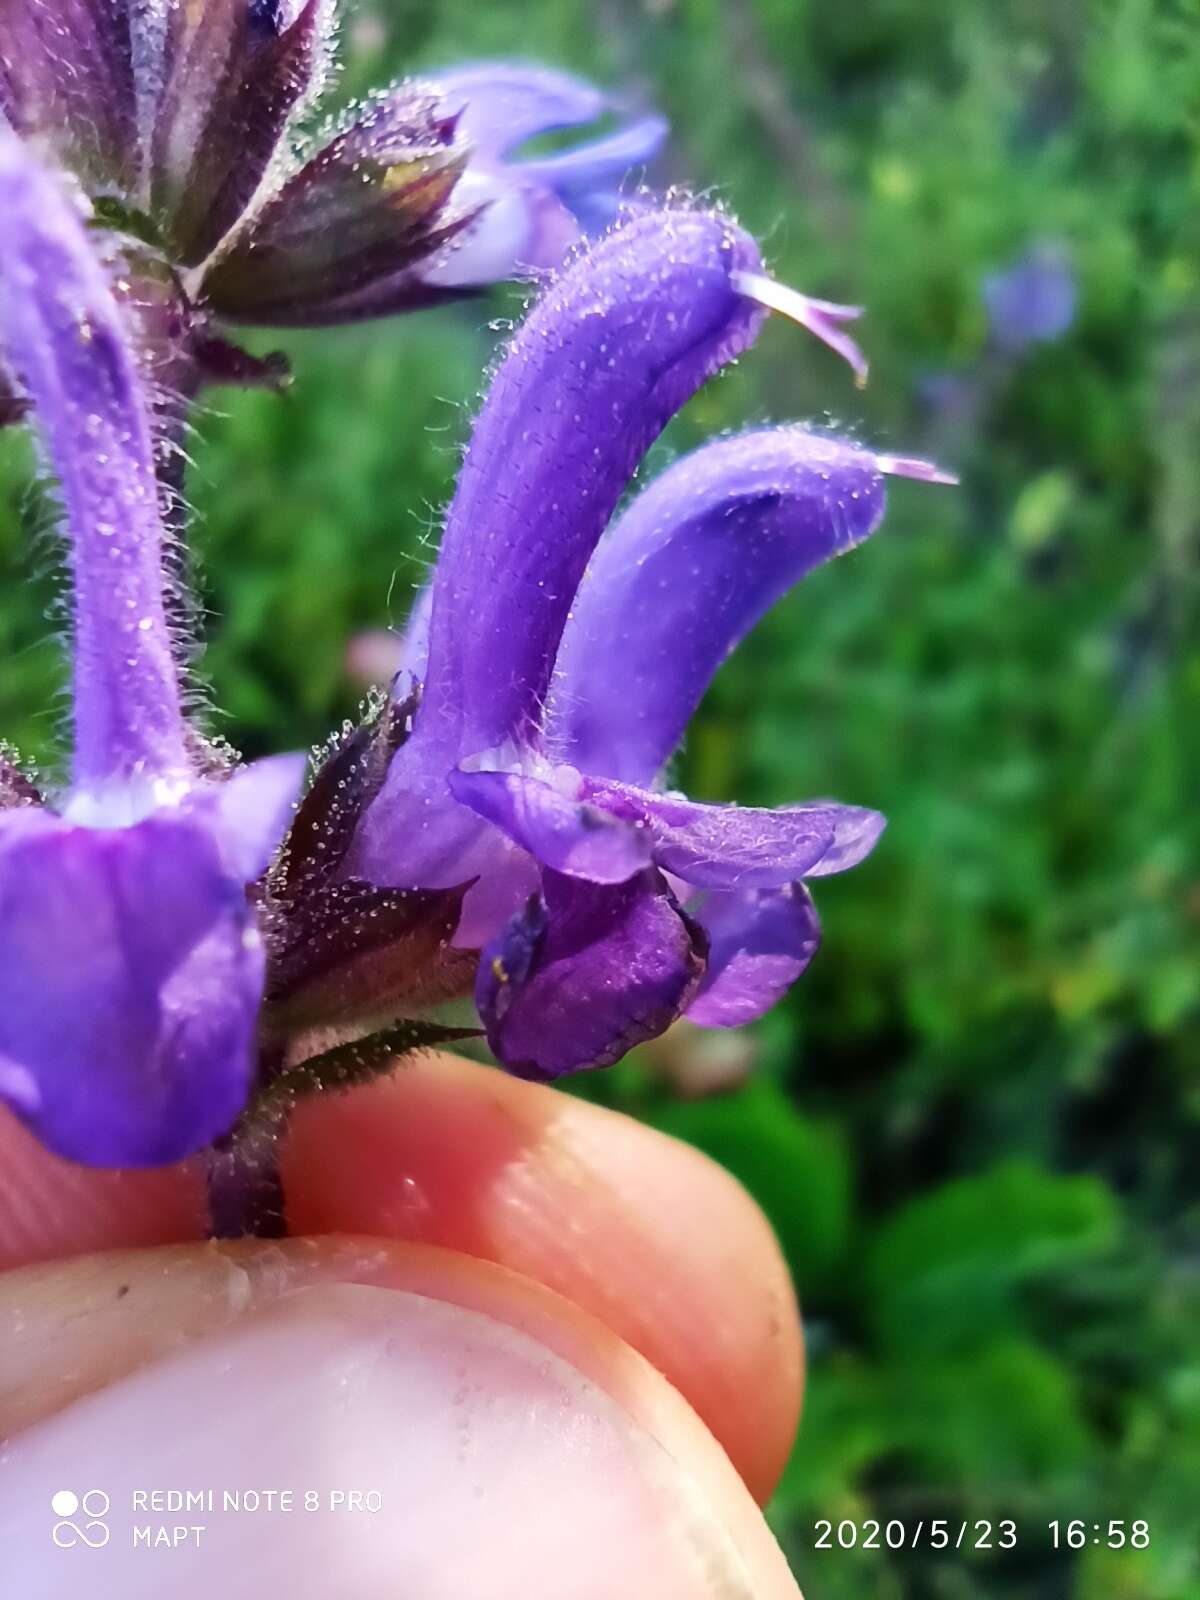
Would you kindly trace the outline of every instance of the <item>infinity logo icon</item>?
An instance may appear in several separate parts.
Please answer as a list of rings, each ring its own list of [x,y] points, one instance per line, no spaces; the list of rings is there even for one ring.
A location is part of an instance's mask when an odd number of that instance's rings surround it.
[[[110,1505],[110,1498],[103,1490],[91,1489],[83,1493],[82,1497],[70,1490],[56,1491],[51,1498],[51,1508],[58,1520],[52,1530],[52,1540],[59,1549],[69,1549],[81,1544],[93,1549],[103,1548],[109,1541],[111,1531],[102,1519],[107,1515]]]

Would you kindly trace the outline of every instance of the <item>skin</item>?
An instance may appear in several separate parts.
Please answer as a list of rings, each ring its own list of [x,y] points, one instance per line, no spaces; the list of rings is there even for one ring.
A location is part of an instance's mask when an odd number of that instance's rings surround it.
[[[94,1173],[48,1157],[11,1118],[0,1122],[0,1437],[0,1543],[15,1550],[26,1591],[75,1597],[84,1558],[90,1595],[160,1595],[166,1571],[173,1595],[287,1593],[292,1600],[338,1592],[358,1597],[596,1600],[606,1597],[794,1597],[798,1592],[758,1508],[775,1484],[794,1434],[803,1377],[799,1317],[785,1267],[765,1220],[730,1176],[693,1150],[615,1114],[447,1056],[408,1063],[388,1081],[301,1107],[282,1158],[293,1238],[284,1243],[205,1244],[199,1175],[194,1164],[152,1173]],[[384,1514],[267,1516],[139,1516],[132,1521],[208,1524],[202,1550],[132,1551],[126,1511],[135,1488],[325,1484],[381,1491]],[[49,1496],[86,1478],[113,1498],[113,1539],[103,1551],[56,1552],[49,1540]]]

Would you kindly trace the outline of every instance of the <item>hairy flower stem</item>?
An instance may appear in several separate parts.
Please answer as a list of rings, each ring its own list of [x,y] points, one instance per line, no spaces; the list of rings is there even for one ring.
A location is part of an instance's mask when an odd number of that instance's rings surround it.
[[[209,1215],[209,1236],[214,1239],[258,1238],[277,1239],[287,1236],[283,1188],[279,1166],[280,1125],[274,1122],[268,1127],[242,1130],[213,1145],[207,1155],[207,1199]]]
[[[283,1186],[280,1171],[279,1154],[287,1120],[287,1104],[277,1099],[264,1101],[245,1115],[229,1133],[214,1143],[207,1153],[207,1196],[210,1238],[231,1239],[248,1237],[278,1239],[287,1236]],[[282,1053],[273,1047],[264,1047],[260,1056],[259,1083],[268,1086],[282,1069]]]

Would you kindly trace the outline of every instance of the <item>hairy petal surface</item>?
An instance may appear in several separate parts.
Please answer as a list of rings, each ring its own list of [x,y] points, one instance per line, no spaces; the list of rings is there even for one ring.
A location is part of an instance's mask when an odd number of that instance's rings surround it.
[[[646,449],[678,409],[712,374],[746,348],[758,330],[762,313],[730,288],[730,272],[758,255],[752,240],[724,218],[710,213],[662,211],[639,217],[602,240],[568,269],[538,300],[501,363],[477,421],[448,517],[434,580],[428,673],[417,726],[450,728],[462,753],[493,747],[525,731],[535,718],[579,580],[612,511]]]
[[[886,824],[881,814],[861,808],[825,803],[770,809],[697,803],[675,794],[658,794],[604,779],[583,778],[580,798],[628,822],[642,824],[651,834],[655,863],[696,887],[719,889],[777,888],[799,877],[846,870],[867,856]]]
[[[566,617],[585,565],[641,456],[677,409],[710,375],[752,341],[763,313],[732,290],[729,273],[757,258],[754,243],[725,219],[710,213],[664,211],[640,215],[575,262],[538,301],[499,368],[473,433],[448,519],[434,579],[427,676],[412,739],[398,754],[356,840],[354,870],[376,882],[417,883],[405,870],[415,839],[450,803],[444,777],[459,759],[525,738],[537,720]]]
[[[663,1032],[688,1005],[702,976],[706,952],[706,936],[679,908],[660,876],[649,870],[619,885],[594,885],[546,872],[542,890],[482,953],[476,990],[477,1005],[492,1050],[509,1071],[520,1077],[548,1081],[577,1070],[611,1064],[636,1045]]]
[[[783,998],[808,965],[820,945],[820,928],[815,907],[804,885],[798,883],[776,890],[715,893],[706,896],[699,908],[689,907],[689,913],[705,929],[711,947],[705,975],[686,1013],[690,1021],[709,1027],[735,1027],[754,1021]]]
[[[127,333],[81,214],[7,131],[0,140],[0,338],[30,399],[62,488],[73,566],[75,750],[72,788],[60,818],[17,791],[0,812],[0,1093],[51,1150],[74,1160],[114,1167],[179,1160],[226,1131],[244,1105],[250,1079],[264,962],[246,885],[263,870],[288,822],[305,763],[301,757],[279,757],[211,785],[196,780],[163,605],[163,538],[146,399]]]
[[[545,866],[565,875],[608,884],[622,883],[650,864],[651,832],[641,821],[621,821],[598,807],[579,801],[548,782],[509,772],[471,772],[456,770],[449,775],[449,788],[456,799],[501,830]]]
[[[538,777],[511,771],[454,771],[447,781],[454,798],[502,831],[545,866],[566,875],[600,883],[622,883],[650,861],[698,888],[727,889],[779,888],[802,876],[825,876],[851,868],[870,852],[884,827],[884,818],[874,811],[828,803],[770,809],[696,803],[676,794],[659,794],[605,779],[582,776],[567,766]]]
[[[878,527],[885,510],[884,474],[875,455],[845,441],[787,427],[743,434],[705,446],[675,463],[638,496],[597,548],[576,595],[556,663],[545,739],[554,753],[584,769],[643,784],[651,782],[675,748],[717,668],[776,601],[816,566],[864,541]]]
[[[52,150],[62,164],[99,188],[124,189],[135,176],[137,113],[129,0],[5,0],[0,6],[0,119],[24,136],[35,136]]]
[[[0,129],[0,342],[30,399],[61,489],[70,541],[74,589],[74,778],[77,786],[99,788],[113,779],[156,778],[181,773],[187,768],[183,721],[162,596],[162,535],[146,399],[125,326],[80,212],[66,196],[57,179],[41,169],[16,138]]]

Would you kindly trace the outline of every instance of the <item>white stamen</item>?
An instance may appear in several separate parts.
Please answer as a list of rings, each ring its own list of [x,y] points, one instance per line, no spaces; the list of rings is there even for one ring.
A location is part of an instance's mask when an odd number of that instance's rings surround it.
[[[857,344],[836,325],[842,322],[853,320],[861,314],[861,308],[811,298],[762,274],[733,270],[729,280],[736,292],[764,307],[787,317],[807,329],[844,359],[854,372],[856,385],[861,388],[867,381],[868,364]]]
[[[960,480],[957,475],[943,471],[934,464],[920,459],[881,454],[875,456],[875,464],[882,474],[899,476],[930,483],[957,486]]]
[[[835,321],[852,321],[863,315],[865,308],[861,306],[855,306],[823,300],[815,297],[803,296],[808,302],[809,306]],[[789,294],[796,291],[784,290]]]

